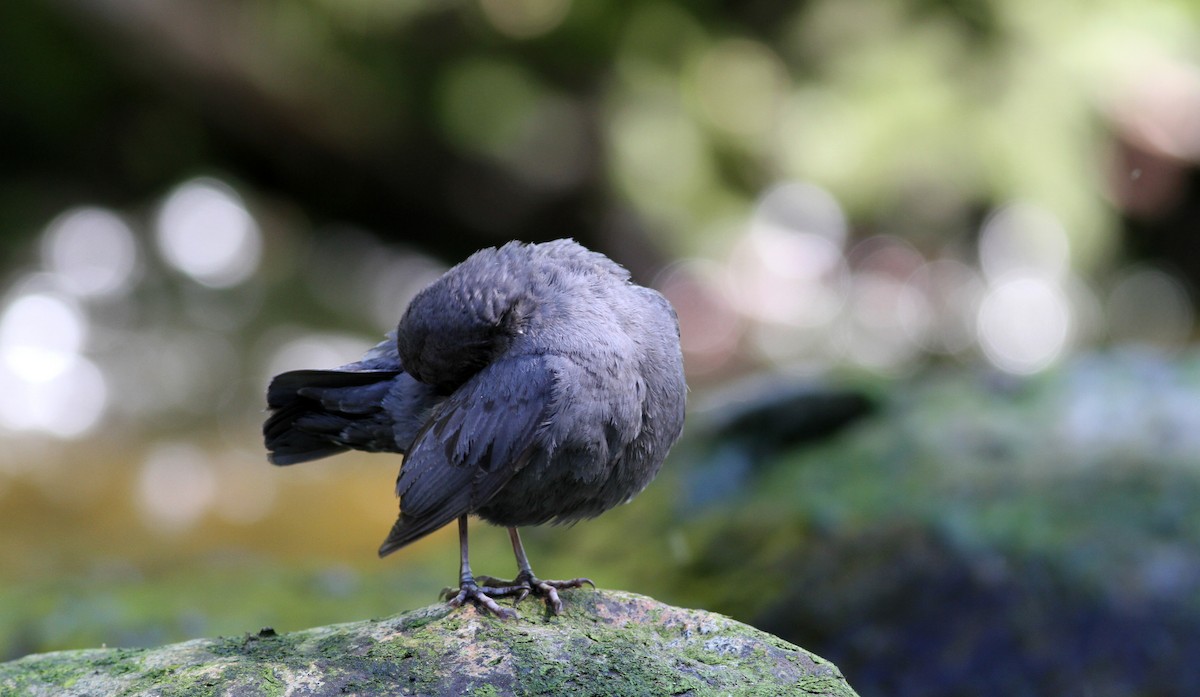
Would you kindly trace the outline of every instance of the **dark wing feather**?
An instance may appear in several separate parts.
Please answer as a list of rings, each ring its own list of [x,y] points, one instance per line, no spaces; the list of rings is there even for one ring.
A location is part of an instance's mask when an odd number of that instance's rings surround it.
[[[402,467],[396,487],[402,513],[380,550],[381,557],[478,508],[499,491],[544,445],[541,440],[554,386],[554,375],[540,356],[524,356],[500,360],[480,371],[445,401],[417,438]]]

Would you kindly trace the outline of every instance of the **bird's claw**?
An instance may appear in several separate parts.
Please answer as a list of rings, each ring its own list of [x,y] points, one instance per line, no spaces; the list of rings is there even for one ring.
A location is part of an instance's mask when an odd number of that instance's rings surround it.
[[[562,613],[562,603],[557,590],[579,588],[585,584],[596,587],[591,579],[582,577],[568,580],[541,580],[531,574],[520,573],[513,581],[505,581],[484,575],[477,580],[483,584],[488,594],[498,597],[516,596],[514,605],[518,604],[530,595],[541,597],[553,614],[557,615]]]
[[[450,588],[443,589],[441,596],[453,608],[458,608],[469,601],[482,611],[489,612],[502,619],[514,619],[520,615],[513,609],[500,606],[491,596],[496,595],[503,597],[503,593],[497,594],[495,589],[488,586],[481,587],[472,581],[462,583],[458,589]]]

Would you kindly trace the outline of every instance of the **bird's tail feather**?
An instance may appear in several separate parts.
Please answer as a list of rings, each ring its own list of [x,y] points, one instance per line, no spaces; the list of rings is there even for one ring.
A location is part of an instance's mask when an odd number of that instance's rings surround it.
[[[386,446],[373,448],[371,443],[356,443],[356,437],[363,422],[379,416],[381,400],[400,371],[366,371],[300,370],[281,374],[270,383],[267,395],[268,407],[272,412],[264,424],[263,434],[270,461],[277,465],[289,465],[326,457],[357,447],[362,449],[386,449]]]

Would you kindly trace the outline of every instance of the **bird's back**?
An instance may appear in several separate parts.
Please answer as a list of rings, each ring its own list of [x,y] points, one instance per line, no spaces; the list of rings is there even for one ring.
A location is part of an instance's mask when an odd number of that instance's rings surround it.
[[[476,253],[419,293],[405,311],[394,341],[384,341],[360,362],[332,371],[300,371],[276,377],[270,392],[273,413],[264,429],[274,463],[289,464],[350,449],[404,452],[406,457],[396,484],[402,513],[380,554],[390,552],[469,512],[500,525],[519,526],[590,518],[633,497],[651,481],[682,428],[686,393],[675,313],[661,294],[632,283],[624,268],[568,239],[537,245],[514,243]]]

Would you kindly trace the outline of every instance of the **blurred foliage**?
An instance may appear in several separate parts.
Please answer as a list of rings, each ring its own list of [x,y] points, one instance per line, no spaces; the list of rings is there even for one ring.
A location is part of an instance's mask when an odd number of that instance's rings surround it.
[[[1194,436],[1196,362],[1070,360],[1071,350],[1137,341],[1180,352],[1193,334],[1189,289],[1199,282],[1200,148],[1193,132],[1200,106],[1200,8],[1185,0],[1041,4],[1027,0],[808,0],[798,3],[572,2],[568,0],[179,0],[171,3],[11,0],[0,4],[0,301],[0,655],[100,644],[136,644],[355,619],[425,604],[455,575],[453,531],[444,531],[381,564],[372,552],[396,511],[391,489],[398,458],[349,456],[281,471],[267,468],[259,444],[263,386],[274,371],[349,362],[394,324],[408,298],[449,263],[497,241],[573,236],[662,287],[680,311],[694,404],[740,399],[711,390],[754,369],[811,376],[850,367],[883,411],[816,449],[785,454],[814,421],[768,420],[772,448],[746,447],[745,433],[705,444],[716,423],[695,416],[663,477],[634,503],[574,529],[526,532],[535,569],[546,578],[591,575],[599,583],[732,613],[835,657],[865,696],[905,675],[882,650],[909,642],[911,591],[945,592],[945,643],[912,641],[917,668],[971,654],[960,683],[1010,664],[972,654],[995,645],[961,638],[986,626],[1012,629],[986,607],[1011,610],[1042,589],[1014,642],[1053,625],[1055,605],[1121,633],[1144,629],[1176,649],[1193,640]],[[477,570],[503,576],[512,565],[503,531],[474,527]],[[1044,282],[1006,306],[996,300],[1006,273],[1033,268]],[[1034,377],[954,378],[984,360]],[[995,337],[1036,344],[1032,359],[1005,363]],[[1147,620],[1105,624],[1131,602]]]
[[[568,0],[489,0],[476,2],[184,2],[135,8],[112,0],[75,0],[51,5],[20,0],[5,5],[1,126],[12,146],[1,170],[11,202],[1,207],[17,240],[78,195],[115,206],[138,202],[198,170],[228,172],[258,188],[301,201],[310,216],[365,224],[387,238],[418,240],[454,258],[490,239],[550,237],[569,231],[592,243],[612,235],[625,209],[641,220],[626,235],[649,229],[675,253],[718,246],[765,186],[781,179],[805,179],[830,189],[859,225],[922,241],[960,235],[978,211],[1016,199],[1042,205],[1063,221],[1083,269],[1112,258],[1119,214],[1112,205],[1114,113],[1149,72],[1174,63],[1191,66],[1199,22],[1191,2],[1109,2],[1046,7],[1042,2],[914,1],[899,4],[830,0],[794,4],[573,3]]]

